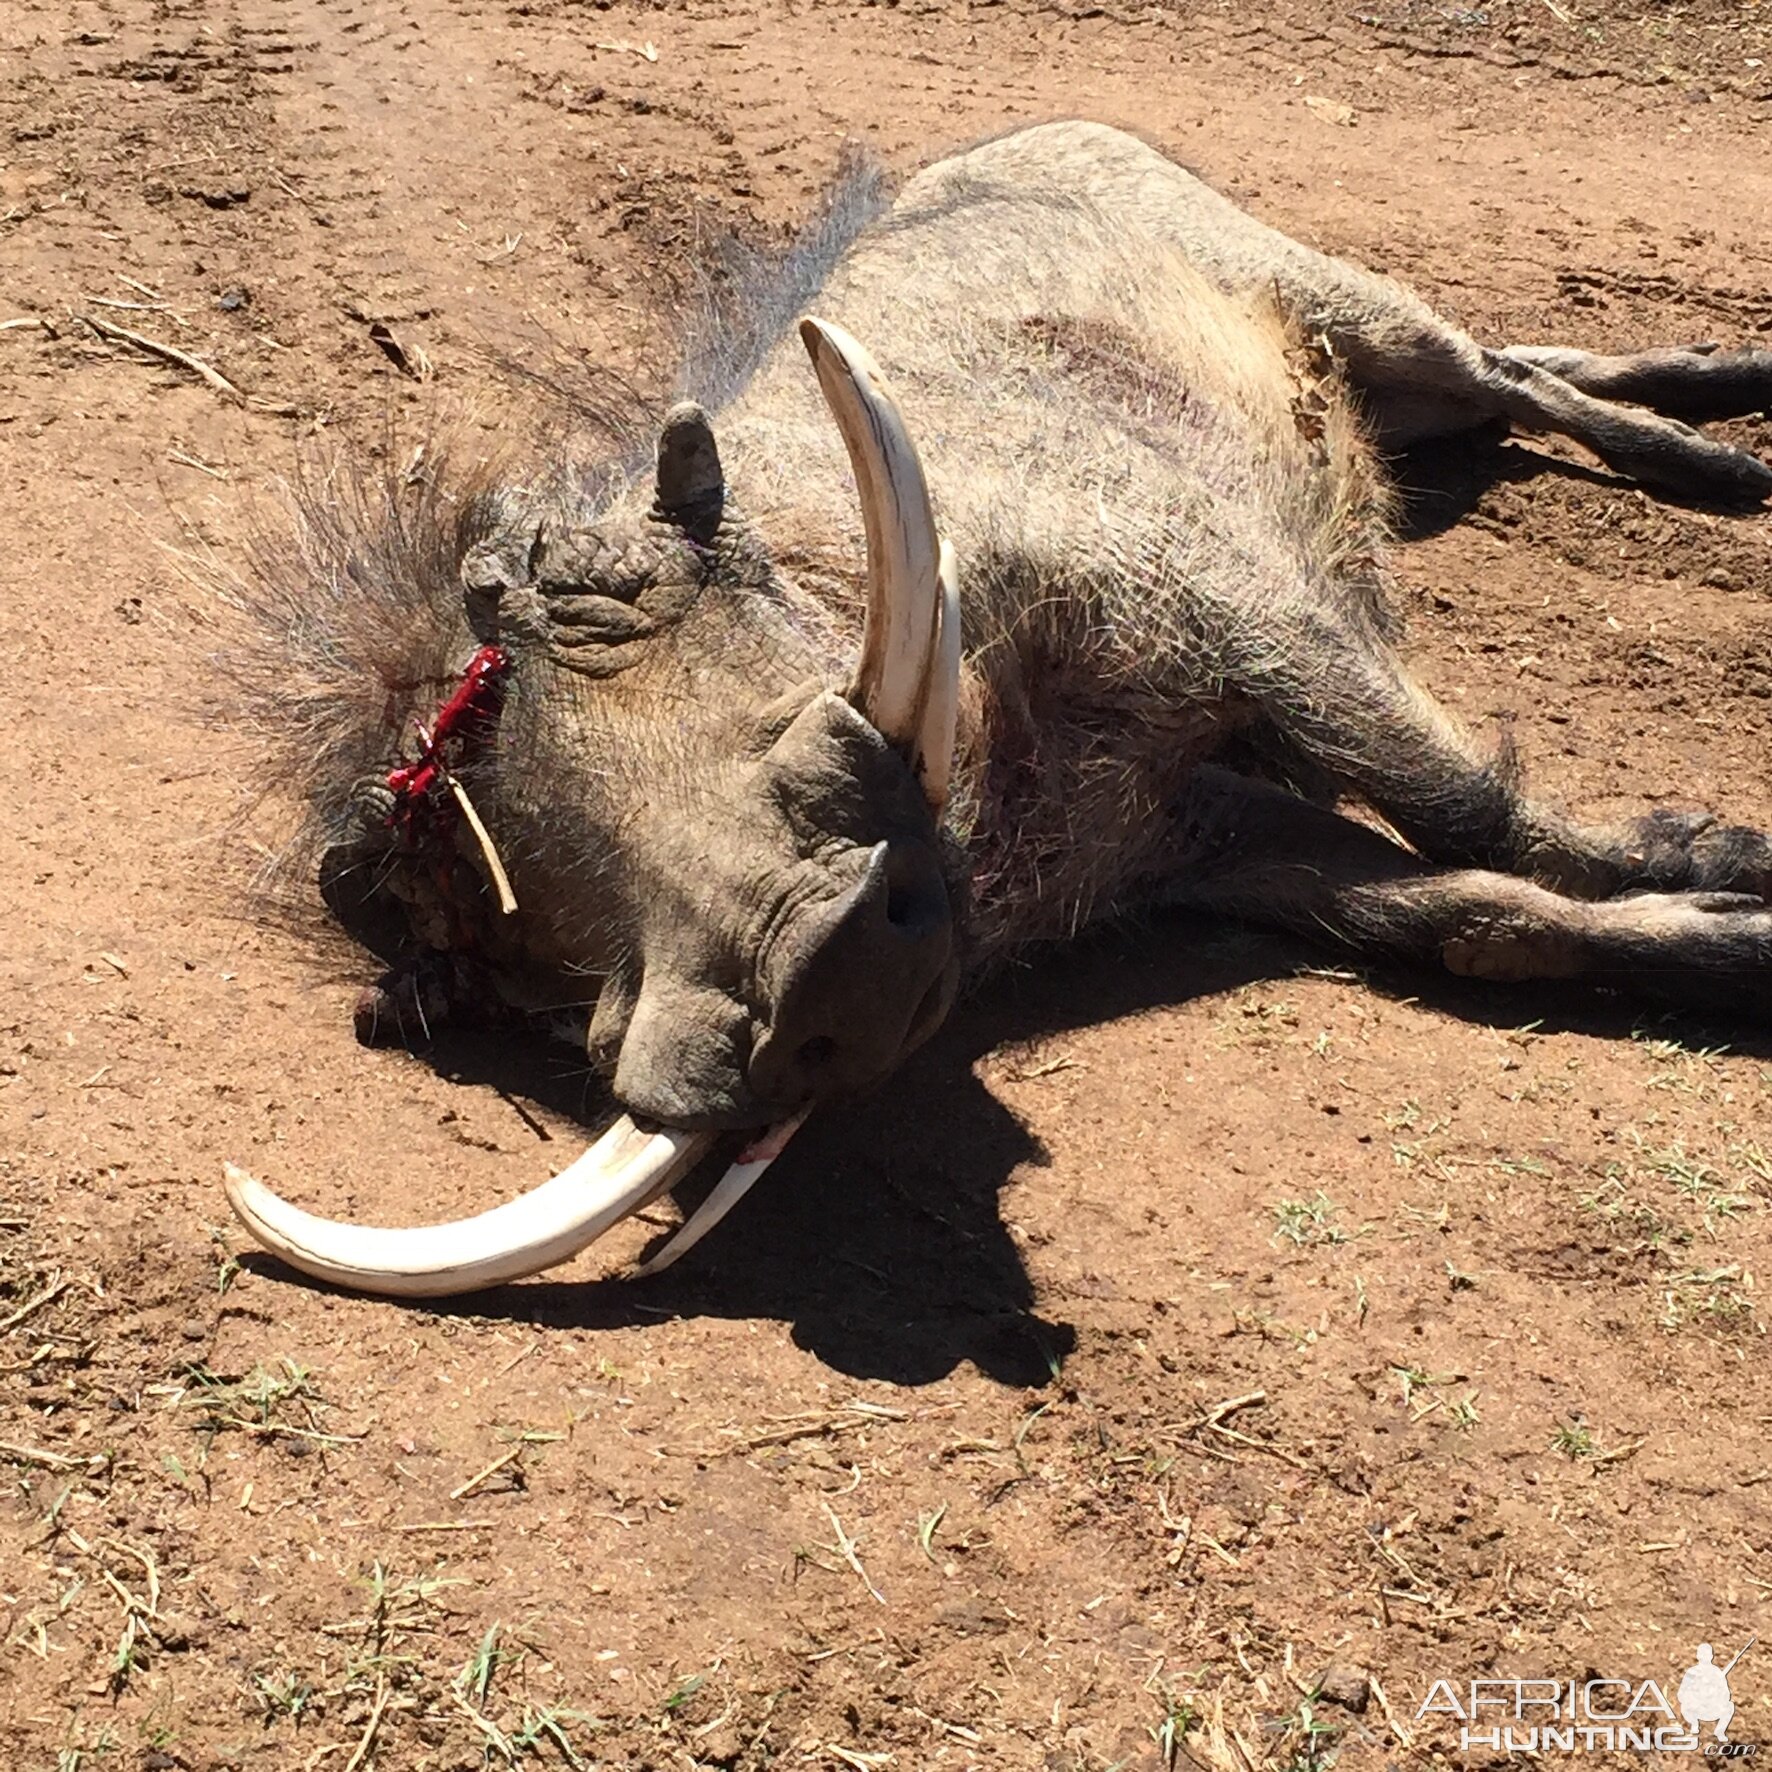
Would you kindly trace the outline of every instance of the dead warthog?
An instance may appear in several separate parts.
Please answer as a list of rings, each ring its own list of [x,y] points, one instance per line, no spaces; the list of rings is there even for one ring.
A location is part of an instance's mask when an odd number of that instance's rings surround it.
[[[1772,352],[1669,350],[1628,357],[1476,345],[1395,284],[1309,251],[1253,221],[1139,140],[1075,122],[1026,130],[932,166],[871,217],[859,185],[837,201],[692,381],[636,458],[601,471],[490,483],[437,462],[376,492],[327,482],[308,495],[299,541],[261,571],[248,597],[269,624],[260,705],[317,806],[324,896],[346,925],[397,963],[363,1011],[367,1032],[460,1011],[589,1012],[587,1046],[627,1116],[562,1176],[479,1219],[416,1230],[373,1230],[313,1219],[231,1170],[232,1202],[256,1238],[311,1274],[388,1293],[459,1292],[561,1262],[727,1140],[735,1164],[671,1248],[678,1252],[728,1209],[814,1104],[874,1086],[943,1021],[963,972],[1135,906],[1199,906],[1484,979],[1579,979],[1709,1008],[1764,1009],[1772,976],[1772,847],[1760,833],[1685,813],[1582,826],[1523,794],[1511,759],[1485,754],[1406,672],[1387,602],[1386,499],[1371,448],[1498,419],[1575,438],[1623,474],[1684,494],[1763,499],[1772,470],[1667,415],[1739,414],[1772,401]],[[1381,814],[1387,832],[1335,810],[1345,800]]]

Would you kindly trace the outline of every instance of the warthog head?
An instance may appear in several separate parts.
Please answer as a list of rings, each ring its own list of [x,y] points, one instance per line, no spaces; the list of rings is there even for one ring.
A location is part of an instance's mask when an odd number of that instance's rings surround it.
[[[956,916],[939,827],[955,748],[961,648],[954,559],[936,531],[922,469],[893,398],[865,349],[838,328],[808,319],[800,330],[853,468],[866,532],[868,599],[858,664],[841,691],[820,676],[829,652],[799,626],[767,548],[728,493],[713,429],[700,407],[676,406],[661,428],[651,509],[630,504],[589,525],[492,526],[466,549],[459,575],[476,635],[494,635],[470,680],[496,685],[497,761],[484,777],[485,822],[435,739],[435,768],[390,775],[381,850],[337,844],[327,861],[327,894],[337,907],[386,894],[386,833],[404,830],[410,850],[441,813],[451,822],[447,855],[425,854],[405,895],[411,923],[442,949],[466,902],[492,927],[471,941],[500,969],[598,980],[588,1047],[626,1113],[578,1164],[524,1198],[474,1220],[410,1231],[373,1230],[314,1219],[230,1169],[229,1196],[252,1234],[300,1268],[346,1284],[411,1293],[460,1291],[555,1264],[681,1177],[726,1132],[750,1133],[748,1147],[670,1253],[693,1243],[735,1201],[815,1104],[877,1083],[942,1022],[961,966]],[[460,812],[517,908],[490,918],[485,875],[455,821]]]

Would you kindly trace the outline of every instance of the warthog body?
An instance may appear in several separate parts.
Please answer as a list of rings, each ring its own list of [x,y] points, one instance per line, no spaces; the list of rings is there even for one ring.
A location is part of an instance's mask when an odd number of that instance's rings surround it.
[[[1767,840],[1702,816],[1655,815],[1619,828],[1579,827],[1522,794],[1509,759],[1485,755],[1403,668],[1386,594],[1386,494],[1370,448],[1495,420],[1570,434],[1620,471],[1677,492],[1760,498],[1772,488],[1765,466],[1643,406],[1696,416],[1754,409],[1772,399],[1772,352],[1663,351],[1632,358],[1479,347],[1398,286],[1276,235],[1136,139],[1094,125],[1061,123],[1006,137],[927,169],[871,222],[828,217],[748,322],[758,348],[713,355],[688,390],[712,410],[674,415],[659,453],[598,475],[481,489],[437,479],[349,510],[319,496],[288,597],[267,599],[278,626],[277,719],[302,745],[330,841],[323,872],[330,902],[404,967],[375,1003],[383,1022],[490,1002],[590,1012],[589,1049],[627,1110],[677,1128],[761,1128],[879,1079],[942,1019],[959,972],[1136,906],[1204,906],[1474,976],[1583,978],[1709,1006],[1763,1007],[1772,969]],[[849,458],[790,326],[804,306],[863,340],[884,365],[958,561],[965,650],[947,802],[842,694],[861,636],[865,542]],[[518,909],[501,915],[469,826],[399,806],[383,782],[479,644],[506,650],[502,702],[449,751],[511,879]],[[1344,800],[1374,809],[1404,843],[1334,809]]]

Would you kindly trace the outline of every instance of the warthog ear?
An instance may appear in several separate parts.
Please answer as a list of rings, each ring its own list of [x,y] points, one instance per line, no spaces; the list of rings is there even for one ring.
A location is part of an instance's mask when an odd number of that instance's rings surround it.
[[[706,412],[695,403],[685,402],[673,406],[664,420],[657,451],[656,506],[659,514],[701,543],[711,543],[720,525],[724,506],[725,484],[718,450]]]

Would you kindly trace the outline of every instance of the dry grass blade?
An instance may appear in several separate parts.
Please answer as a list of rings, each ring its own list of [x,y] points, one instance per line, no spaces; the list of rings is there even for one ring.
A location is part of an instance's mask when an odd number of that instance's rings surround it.
[[[524,1449],[525,1442],[519,1442],[449,1493],[450,1501],[459,1501],[474,1493],[479,1486],[491,1477],[520,1458]]]
[[[458,1687],[451,1685],[447,1690],[451,1701],[477,1730],[486,1736],[490,1748],[508,1763],[514,1763],[516,1756],[511,1742],[492,1721],[472,1704]]]
[[[1413,1738],[1411,1733],[1398,1719],[1387,1696],[1376,1677],[1369,1676],[1368,1683],[1372,1694],[1400,1746],[1407,1751],[1413,1748]]]
[[[35,1312],[62,1295],[71,1283],[57,1274],[43,1290],[18,1307],[0,1322],[0,1334],[10,1330]]]
[[[138,1547],[116,1538],[107,1538],[104,1542],[112,1548],[140,1563],[146,1576],[148,1585],[148,1594],[145,1610],[150,1617],[158,1617],[161,1587],[158,1566],[151,1554]],[[140,1602],[131,1595],[131,1602],[139,1606]]]
[[[206,362],[179,348],[87,314],[76,314],[75,318],[106,341],[125,344],[196,375],[214,390],[243,407],[272,416],[300,417],[303,409],[295,405],[272,402],[247,394]]]
[[[808,1438],[817,1438],[858,1431],[871,1425],[906,1422],[926,1417],[874,1403],[854,1401],[827,1411],[811,1411],[787,1417],[764,1418],[777,1424],[739,1435],[725,1445],[706,1447],[668,1447],[667,1451],[680,1456],[711,1458],[739,1455]],[[728,1427],[719,1432],[733,1432]]]
[[[1599,1452],[1591,1459],[1591,1467],[1597,1469],[1604,1466],[1629,1460],[1647,1443],[1648,1436],[1640,1435],[1621,1446]]]
[[[178,465],[186,466],[220,481],[227,481],[232,477],[227,470],[216,467],[180,450],[174,449],[168,451],[167,459]]]
[[[1258,1390],[1246,1394],[1223,1400],[1205,1413],[1200,1419],[1199,1427],[1218,1427],[1231,1415],[1253,1407],[1264,1406],[1268,1400],[1265,1390]]]
[[[983,1745],[984,1738],[978,1731],[952,1722],[913,1705],[909,1707],[911,1713],[921,1718],[938,1731],[973,1746]]]
[[[517,911],[518,903],[507,874],[488,830],[459,778],[445,769],[444,778],[477,842],[498,895],[501,913],[508,916]]]
[[[367,1436],[360,1434],[334,1434],[286,1423],[272,1423],[254,1422],[238,1416],[218,1414],[212,1418],[218,1425],[232,1428],[256,1436],[270,1438],[296,1438],[317,1444],[342,1446],[360,1443]]]
[[[1256,1772],[1260,1763],[1235,1729],[1225,1721],[1223,1697],[1216,1695],[1204,1717],[1205,1727],[1201,1733],[1201,1743],[1212,1766],[1219,1772]]]
[[[887,1604],[885,1597],[873,1583],[859,1557],[858,1541],[847,1534],[834,1510],[825,1502],[824,1510],[831,1521],[837,1537],[836,1548],[844,1560],[860,1579],[874,1600],[881,1605]]]
[[[384,1674],[379,1683],[375,1699],[362,1736],[345,1767],[344,1772],[358,1772],[373,1748],[374,1740],[388,1701],[389,1687]]]
[[[104,1462],[102,1455],[72,1456],[6,1441],[0,1441],[0,1458],[35,1465],[46,1469],[65,1470],[86,1469]]]
[[[430,379],[434,367],[420,347],[402,341],[385,322],[378,321],[371,324],[369,331],[370,338],[397,369],[412,379],[422,381]]]
[[[854,1768],[856,1772],[876,1772],[880,1769],[894,1764],[894,1756],[886,1752],[863,1753],[847,1749],[832,1743],[824,1743],[824,1750],[845,1766]]]
[[[1277,1444],[1252,1437],[1226,1425],[1227,1418],[1244,1410],[1265,1405],[1268,1400],[1266,1392],[1258,1390],[1221,1401],[1181,1431],[1194,1436],[1210,1434],[1236,1445],[1275,1459],[1301,1472],[1316,1474],[1310,1464]],[[1228,1457],[1222,1451],[1217,1456]]]

